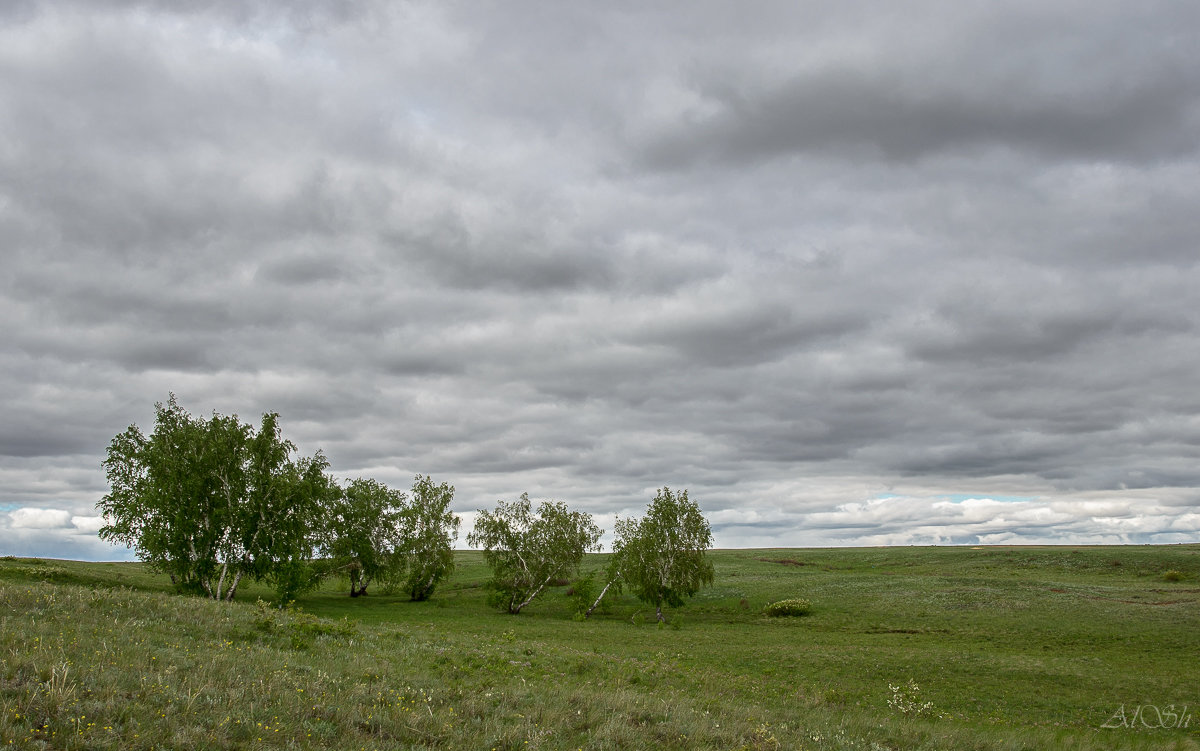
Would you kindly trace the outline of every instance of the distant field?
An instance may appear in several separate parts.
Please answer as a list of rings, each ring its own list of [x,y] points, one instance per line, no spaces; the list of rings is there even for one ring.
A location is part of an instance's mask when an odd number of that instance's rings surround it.
[[[376,595],[351,600],[334,582],[286,612],[254,603],[270,593],[250,586],[232,606],[174,595],[166,579],[135,565],[0,558],[0,747],[74,749],[336,748],[393,749],[894,749],[1200,749],[1200,546],[914,548],[732,550],[715,552],[716,582],[658,627],[651,609],[624,595],[586,622],[574,621],[568,586],[553,589],[516,617],[491,610],[484,604],[482,555],[460,551],[456,574],[427,603]],[[775,620],[761,615],[767,602],[793,597],[812,600],[812,614]],[[589,556],[586,569],[602,568],[604,555]]]

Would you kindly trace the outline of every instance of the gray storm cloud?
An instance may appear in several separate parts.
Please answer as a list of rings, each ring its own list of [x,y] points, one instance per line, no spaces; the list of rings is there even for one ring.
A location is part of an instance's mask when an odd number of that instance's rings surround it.
[[[1200,186],[1200,12],[1179,3],[1013,3],[1000,5],[764,4],[751,11],[698,2],[685,14],[631,4],[463,6],[441,3],[35,2],[0,9],[0,491],[0,550],[27,555],[122,556],[95,539],[94,503],[106,490],[100,463],[108,441],[132,422],[149,429],[153,404],[173,392],[194,413],[281,413],[284,431],[307,452],[324,449],[339,477],[370,476],[404,488],[418,471],[455,484],[462,514],[521,493],[564,500],[605,519],[640,512],[658,486],[686,487],[709,514],[720,546],[1023,542],[1175,542],[1196,539],[1200,491],[1200,337],[1197,191]]]

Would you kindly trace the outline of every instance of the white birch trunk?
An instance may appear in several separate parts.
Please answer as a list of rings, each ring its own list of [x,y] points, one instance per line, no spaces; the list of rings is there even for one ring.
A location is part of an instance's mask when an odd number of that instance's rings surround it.
[[[538,586],[529,597],[509,612],[515,614],[517,613],[531,602],[542,590],[553,577],[549,577]]]
[[[242,573],[239,569],[236,573],[227,594],[224,599],[227,601],[232,601],[236,592]]]
[[[210,596],[213,599],[221,599],[221,594],[223,591],[224,582],[228,569],[228,563],[227,561],[222,564],[221,573],[217,585],[217,593],[214,597],[210,590]],[[205,587],[207,591],[209,589],[206,583]]]
[[[593,603],[584,614],[585,619],[589,617],[597,608],[600,604],[604,596],[616,580],[617,577],[613,577],[603,588]]]

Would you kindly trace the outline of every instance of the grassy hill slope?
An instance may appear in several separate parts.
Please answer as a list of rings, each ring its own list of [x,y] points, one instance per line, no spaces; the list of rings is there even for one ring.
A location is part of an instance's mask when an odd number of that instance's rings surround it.
[[[489,610],[481,587],[488,575],[479,553],[458,552],[458,570],[428,603],[376,595],[351,600],[335,582],[285,611],[254,602],[269,593],[247,589],[232,606],[174,595],[167,581],[137,564],[104,564],[0,558],[0,748],[349,748],[556,749],[578,748],[915,749],[1200,749],[1200,718],[1184,722],[1200,708],[1195,659],[1200,627],[1200,545],[1145,547],[1034,547],[735,550],[714,552],[717,580],[661,627],[653,623],[653,609],[621,595],[585,623],[574,620],[569,587],[557,587],[516,617]],[[761,614],[768,601],[807,597],[814,611],[803,618],[769,619]],[[599,570],[605,557],[597,554],[585,566]]]

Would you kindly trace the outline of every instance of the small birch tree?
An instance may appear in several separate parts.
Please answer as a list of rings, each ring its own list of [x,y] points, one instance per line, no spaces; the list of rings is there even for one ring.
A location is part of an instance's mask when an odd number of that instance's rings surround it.
[[[494,573],[489,584],[492,591],[491,603],[516,615],[554,580],[571,575],[577,571],[586,552],[598,550],[602,531],[587,513],[570,511],[563,502],[542,502],[535,515],[527,492],[511,504],[500,500],[495,511],[480,510],[473,531],[466,537],[469,545],[483,548],[485,560]]]
[[[615,526],[615,540],[608,570],[610,586],[628,586],[633,594],[646,603],[655,605],[658,622],[664,620],[662,609],[664,604],[674,607],[682,605],[685,598],[693,596],[700,587],[713,581],[714,569],[705,554],[712,544],[711,528],[697,505],[688,499],[687,489],[677,494],[663,486],[649,506],[645,517],[641,519],[618,519]]]
[[[335,572],[345,576],[349,583],[349,597],[367,595],[367,588],[373,581],[394,582],[401,578],[405,563],[401,527],[406,501],[406,495],[372,479],[359,478],[350,482],[331,506],[326,551]]]
[[[433,593],[438,583],[452,572],[454,567],[453,544],[457,537],[461,520],[450,509],[454,494],[454,487],[445,482],[435,485],[429,476],[416,475],[412,489],[411,499],[400,515],[401,536],[400,545],[407,562],[407,573],[403,587],[413,601],[427,600]]]

